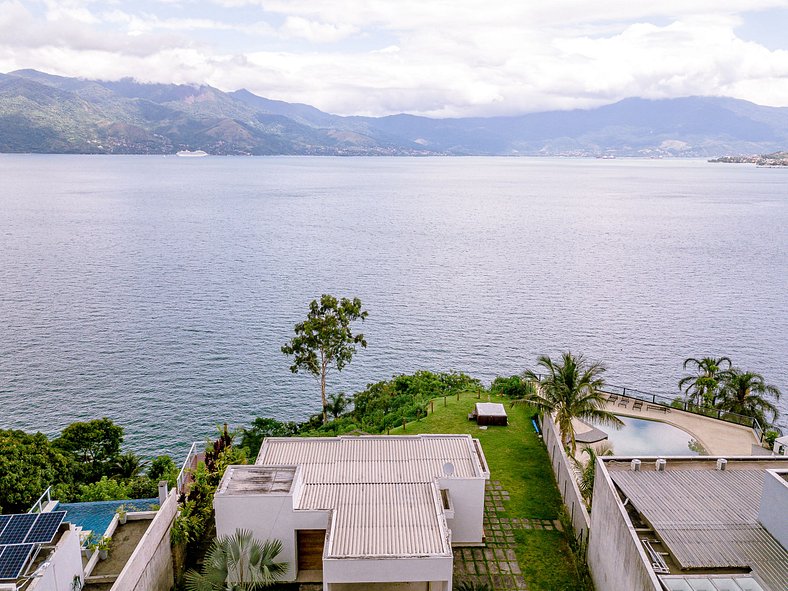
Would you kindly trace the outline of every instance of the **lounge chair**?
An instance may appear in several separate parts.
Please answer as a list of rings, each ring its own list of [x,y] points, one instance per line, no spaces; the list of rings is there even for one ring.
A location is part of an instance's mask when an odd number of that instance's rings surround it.
[[[629,400],[626,398],[621,397],[623,398],[618,402],[618,406],[621,407],[627,407],[629,403]]]
[[[637,400],[639,401],[635,401],[633,404],[632,410],[642,410],[643,405],[643,401]]]
[[[617,402],[618,398],[618,396],[616,395],[610,395],[607,400],[609,403],[614,404]]]

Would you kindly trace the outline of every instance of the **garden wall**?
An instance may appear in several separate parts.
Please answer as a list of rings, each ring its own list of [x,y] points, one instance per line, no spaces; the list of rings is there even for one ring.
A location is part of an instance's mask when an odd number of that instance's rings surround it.
[[[588,541],[588,534],[590,527],[590,518],[584,503],[575,478],[571,463],[564,450],[558,430],[551,415],[547,414],[542,419],[543,440],[546,446],[559,490],[571,521],[575,537],[581,549],[585,548]]]

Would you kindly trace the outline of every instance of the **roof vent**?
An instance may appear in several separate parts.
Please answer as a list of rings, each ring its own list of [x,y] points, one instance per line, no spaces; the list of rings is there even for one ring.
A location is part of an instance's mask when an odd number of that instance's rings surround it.
[[[443,466],[443,470],[444,474],[448,477],[450,477],[454,474],[455,468],[454,464],[450,462],[446,462]]]
[[[637,459],[633,459],[631,462],[631,471],[640,471],[641,467],[641,460]]]
[[[716,469],[719,471],[725,471],[727,466],[727,459],[722,458],[718,458],[716,464]]]
[[[665,471],[666,465],[666,459],[664,458],[660,458],[656,460],[655,467],[657,471]]]

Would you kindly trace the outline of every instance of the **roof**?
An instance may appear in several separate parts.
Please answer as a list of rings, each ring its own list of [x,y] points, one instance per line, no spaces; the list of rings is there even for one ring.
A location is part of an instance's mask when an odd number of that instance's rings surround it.
[[[220,494],[235,495],[264,494],[288,494],[291,490],[296,471],[295,466],[281,467],[253,466],[229,466],[218,491]]]
[[[294,495],[294,510],[327,510],[333,513],[326,551],[327,558],[451,556],[451,548],[437,481],[446,477],[445,467],[449,462],[454,468],[452,478],[488,478],[488,472],[478,442],[467,435],[416,435],[412,436],[378,436],[319,438],[269,438],[264,441],[257,459],[257,467],[268,469],[297,466],[303,483],[300,494]]]
[[[764,583],[769,590],[783,590],[782,583],[788,579],[788,552],[758,521],[758,513],[766,468],[773,467],[764,462],[763,468],[750,467],[734,469],[719,470],[698,468],[701,464],[672,467],[670,460],[666,471],[640,471],[610,470],[610,477],[653,529],[682,570],[702,570],[750,568]]]
[[[257,459],[256,465],[298,465],[302,467],[305,483],[364,483],[429,482],[444,475],[443,467],[447,462],[454,465],[454,477],[463,478],[486,477],[486,470],[475,442],[469,435],[416,435],[412,436],[376,436],[321,438],[265,438]]]
[[[507,415],[503,404],[486,402],[482,403],[476,403],[475,407],[477,416],[491,416],[506,417]]]

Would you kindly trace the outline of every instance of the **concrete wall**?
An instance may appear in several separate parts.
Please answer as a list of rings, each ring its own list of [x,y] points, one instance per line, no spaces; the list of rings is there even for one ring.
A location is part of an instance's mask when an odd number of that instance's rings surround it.
[[[577,484],[571,462],[565,453],[558,429],[550,415],[545,415],[542,421],[543,440],[551,460],[551,464],[557,483],[558,487],[573,526],[575,537],[580,545],[587,543],[591,521]]]
[[[445,520],[451,531],[451,542],[456,545],[469,544],[481,544],[483,537],[483,527],[485,479],[479,478],[470,479],[450,478],[443,478],[438,481],[439,489],[448,489],[454,509],[454,518]]]
[[[359,583],[382,582],[402,583],[415,582],[433,582],[433,589],[440,589],[440,585],[444,583],[451,589],[453,561],[451,556],[441,557],[369,559],[324,559],[324,589],[335,589],[334,584],[339,583]]]
[[[76,575],[83,582],[82,561],[79,534],[75,529],[70,529],[62,534],[53,552],[47,559],[50,563],[40,578],[34,579],[27,591],[72,591],[72,584]]]
[[[169,591],[173,585],[174,579],[170,538],[170,531],[178,509],[177,498],[177,492],[174,488],[169,494],[166,500],[162,505],[112,587],[110,591]]]
[[[595,587],[599,590],[661,591],[662,587],[653,571],[647,566],[649,563],[641,544],[624,508],[620,504],[618,495],[602,460],[598,458],[594,489],[589,542],[587,552],[587,561]]]
[[[296,529],[327,529],[329,512],[321,511],[293,511],[293,498],[290,494],[284,495],[269,494],[267,495],[219,495],[214,498],[214,504],[217,532],[217,537],[231,535],[238,529],[246,529],[251,531],[254,537],[260,540],[279,539],[283,545],[282,551],[278,557],[278,561],[287,561],[288,569],[282,580],[287,581],[294,581],[297,575],[296,538]]]
[[[765,476],[758,516],[759,521],[767,531],[785,547],[788,548],[788,483],[781,475],[788,474],[788,470],[767,470]]]

